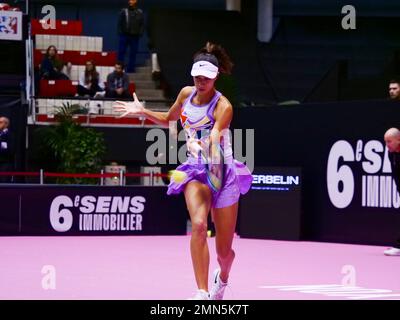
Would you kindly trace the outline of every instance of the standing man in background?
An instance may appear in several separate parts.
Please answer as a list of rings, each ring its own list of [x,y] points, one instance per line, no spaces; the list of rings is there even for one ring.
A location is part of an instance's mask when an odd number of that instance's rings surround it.
[[[10,136],[8,127],[9,125],[9,119],[6,117],[0,117],[0,172],[6,172],[12,170],[12,155],[10,149]],[[7,183],[11,182],[10,177],[6,176],[0,176],[0,183]]]
[[[389,84],[389,98],[392,100],[400,100],[400,80],[394,79],[392,79]]]
[[[127,72],[131,73],[135,72],[136,56],[138,48],[139,40],[141,36],[144,32],[144,15],[142,10],[137,7],[137,0],[128,0],[129,7],[121,10],[118,22],[119,44],[118,60],[123,62],[125,60],[125,56],[128,48],[128,46],[130,51],[127,66]]]
[[[400,193],[400,130],[396,128],[391,128],[387,130],[384,136],[385,143],[388,150],[388,156],[390,161],[393,179],[399,193]],[[384,251],[384,254],[388,256],[400,256],[400,237],[394,245],[394,246]]]

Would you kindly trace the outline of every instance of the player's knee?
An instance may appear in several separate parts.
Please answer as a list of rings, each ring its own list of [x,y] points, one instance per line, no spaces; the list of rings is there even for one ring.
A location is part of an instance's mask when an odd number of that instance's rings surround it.
[[[201,218],[195,218],[193,219],[192,220],[192,233],[194,233],[198,235],[206,235],[207,233],[207,219]]]

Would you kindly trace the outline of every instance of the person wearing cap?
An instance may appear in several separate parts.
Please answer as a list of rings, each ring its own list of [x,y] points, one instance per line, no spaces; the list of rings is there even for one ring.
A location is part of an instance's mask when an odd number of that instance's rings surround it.
[[[123,102],[117,101],[114,107],[117,111],[123,112],[122,116],[133,114],[145,117],[158,124],[168,127],[170,121],[180,120],[186,135],[188,151],[188,159],[175,169],[183,174],[184,179],[177,181],[171,180],[168,188],[167,195],[184,193],[192,224],[190,247],[195,277],[198,289],[193,299],[202,300],[222,300],[228,281],[230,271],[235,255],[232,245],[237,218],[239,197],[250,189],[252,181],[252,176],[246,165],[234,159],[229,134],[225,134],[229,128],[233,115],[233,108],[229,100],[215,89],[215,83],[220,73],[230,73],[233,65],[226,51],[218,44],[208,43],[195,54],[191,72],[195,86],[186,86],[180,92],[175,102],[168,112],[156,112],[144,108],[134,94],[134,102]],[[224,164],[223,168],[224,176],[221,187],[218,192],[214,192],[207,182],[207,171],[205,163],[200,161],[200,155],[196,151],[199,145],[204,146],[210,145],[211,159],[216,156],[215,150],[223,150]],[[216,230],[215,240],[219,268],[214,271],[211,290],[208,292],[208,278],[210,257],[207,242],[207,219],[210,209]]]

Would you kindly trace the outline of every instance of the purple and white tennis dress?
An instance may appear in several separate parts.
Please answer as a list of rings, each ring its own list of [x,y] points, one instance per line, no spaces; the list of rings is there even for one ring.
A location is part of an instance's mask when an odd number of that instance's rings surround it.
[[[213,191],[212,207],[217,208],[227,207],[237,202],[241,194],[247,193],[251,186],[252,180],[252,175],[246,165],[234,159],[229,134],[227,130],[227,134],[222,135],[221,146],[224,152],[224,165],[225,169],[222,187],[217,193]],[[217,91],[209,103],[202,105],[197,105],[192,102],[197,90],[194,88],[191,94],[185,101],[182,106],[180,120],[186,134],[186,139],[193,138],[200,141],[205,144],[209,142],[209,136],[215,122],[213,114],[218,101],[222,94]],[[171,181],[168,187],[167,195],[178,194],[184,190],[186,184],[192,180],[196,180],[207,185],[207,180],[206,165],[198,158],[193,157],[190,153],[187,160],[175,169],[186,173],[186,177],[182,182],[178,183]]]

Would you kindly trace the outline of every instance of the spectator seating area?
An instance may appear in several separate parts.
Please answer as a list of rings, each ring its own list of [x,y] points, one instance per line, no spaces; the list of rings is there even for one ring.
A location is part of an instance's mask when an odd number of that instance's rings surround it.
[[[103,39],[100,37],[73,36],[65,35],[41,35],[39,34],[35,36],[36,49],[47,49],[51,45],[55,45],[58,50],[82,51],[97,52],[102,52],[103,43]]]
[[[40,80],[40,97],[73,97],[77,94],[77,90],[78,82],[77,80]],[[132,95],[135,91],[135,84],[130,82],[129,91]]]
[[[56,20],[55,29],[48,29],[42,25],[46,22],[43,20],[31,19],[31,32],[32,36],[38,35],[74,35],[78,36],[82,34],[83,30],[83,25],[81,21],[75,20],[68,20],[70,21],[62,20]],[[44,34],[44,30],[47,32]]]
[[[77,121],[83,122],[87,122],[87,117],[91,117],[91,123],[120,123],[143,124],[143,120],[137,118],[115,119],[116,114],[112,109],[113,101],[103,98],[89,99],[81,97],[77,97],[77,88],[80,75],[84,72],[86,62],[90,60],[94,61],[96,65],[96,69],[100,75],[100,79],[106,81],[108,75],[113,71],[117,56],[117,52],[103,52],[103,38],[84,36],[82,21],[68,20],[69,21],[56,20],[56,29],[49,29],[44,20],[32,19],[31,24],[35,47],[33,60],[35,70],[39,70],[40,64],[49,46],[54,45],[57,49],[59,58],[66,63],[71,63],[72,67],[69,69],[65,67],[63,71],[69,78],[69,80],[47,80],[41,79],[38,84],[39,88],[37,96],[35,100],[35,121],[44,122],[52,122],[58,107],[69,104],[78,104],[87,110],[87,114],[77,117]],[[135,83],[131,81],[129,91],[132,95],[136,88]]]
[[[60,58],[64,61],[70,62],[74,65],[84,65],[86,61],[91,60],[95,60],[98,66],[114,66],[117,59],[117,55],[116,52],[96,52],[64,50],[58,50],[58,54]],[[47,48],[42,50],[37,48],[34,53],[34,62],[36,68],[41,62],[46,51]]]

